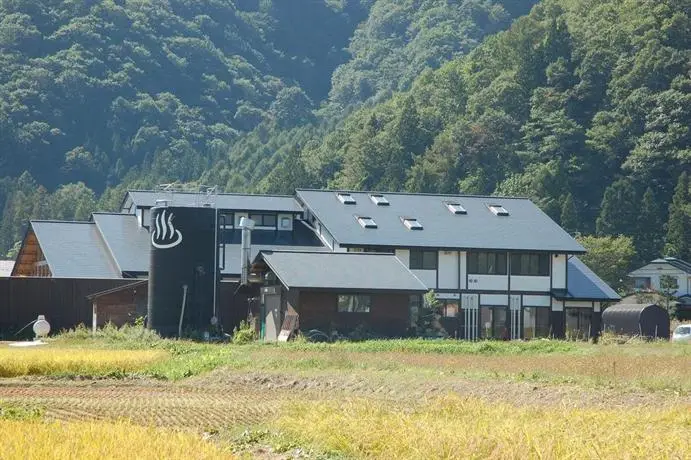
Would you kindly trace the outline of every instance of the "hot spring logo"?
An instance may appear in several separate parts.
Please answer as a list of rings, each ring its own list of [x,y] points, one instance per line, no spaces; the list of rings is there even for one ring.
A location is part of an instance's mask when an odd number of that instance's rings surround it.
[[[183,238],[181,232],[175,228],[173,224],[174,214],[167,210],[163,210],[154,220],[154,228],[152,232],[151,240],[153,246],[159,249],[165,249],[172,248],[180,244]]]

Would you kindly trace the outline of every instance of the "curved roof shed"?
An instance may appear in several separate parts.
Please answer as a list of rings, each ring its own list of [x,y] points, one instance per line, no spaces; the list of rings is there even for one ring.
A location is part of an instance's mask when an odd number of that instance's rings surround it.
[[[669,338],[670,334],[670,321],[668,312],[663,308],[655,304],[618,304],[608,308],[603,311],[602,316],[603,330],[626,335],[639,335],[650,338]]]

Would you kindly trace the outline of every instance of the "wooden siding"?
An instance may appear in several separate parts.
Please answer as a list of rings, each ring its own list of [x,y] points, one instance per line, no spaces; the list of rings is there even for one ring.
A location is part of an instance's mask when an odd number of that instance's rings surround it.
[[[297,300],[300,325],[301,330],[319,329],[327,333],[333,329],[344,335],[362,325],[376,334],[387,337],[401,337],[407,335],[409,324],[409,294],[370,294],[372,298],[372,305],[369,313],[339,313],[337,308],[338,300],[338,292],[328,292],[301,291]]]

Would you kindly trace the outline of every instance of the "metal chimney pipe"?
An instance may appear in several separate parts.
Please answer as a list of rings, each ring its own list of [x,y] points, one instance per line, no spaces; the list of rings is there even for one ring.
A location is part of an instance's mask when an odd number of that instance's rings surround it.
[[[245,286],[249,284],[249,276],[251,261],[251,233],[255,226],[255,222],[247,217],[241,217],[239,226],[242,232],[241,237],[241,285]]]

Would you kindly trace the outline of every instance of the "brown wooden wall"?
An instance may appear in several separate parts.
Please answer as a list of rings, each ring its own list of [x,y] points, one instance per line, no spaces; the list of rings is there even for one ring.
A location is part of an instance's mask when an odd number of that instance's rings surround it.
[[[297,310],[299,314],[300,328],[304,331],[312,329],[318,329],[327,333],[332,330],[336,330],[342,334],[348,333],[357,327],[363,325],[376,334],[387,337],[402,337],[407,335],[409,326],[409,294],[388,294],[376,293],[372,294],[372,305],[369,313],[339,313],[337,308],[338,302],[338,293],[332,292],[300,291]]]
[[[35,320],[39,313],[45,315],[51,326],[53,332],[74,327],[80,323],[91,326],[92,318],[92,304],[85,296],[131,283],[132,279],[102,280],[80,279],[26,278],[6,278],[0,280],[0,336],[4,339],[13,339],[15,332],[31,321]],[[30,327],[24,331],[22,337],[29,337],[32,333]]]
[[[145,317],[147,314],[148,284],[142,284],[116,292],[104,295],[95,299],[97,306],[97,326],[100,327],[110,322],[117,326],[121,326],[128,323],[132,324],[139,317]]]

